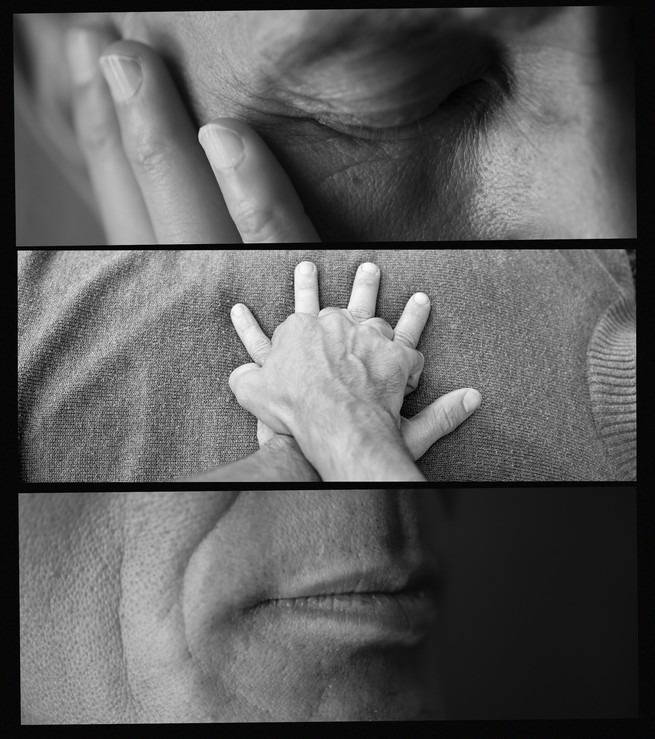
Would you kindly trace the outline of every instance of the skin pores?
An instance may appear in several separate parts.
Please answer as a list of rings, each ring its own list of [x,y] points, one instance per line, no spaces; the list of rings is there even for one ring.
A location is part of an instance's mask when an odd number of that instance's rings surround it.
[[[439,76],[429,68],[430,56],[406,50],[423,46],[389,38],[386,53],[372,51],[364,40],[383,31],[361,10],[350,36],[342,39],[343,53],[281,76],[266,74],[304,38],[339,21],[339,12],[294,11],[120,15],[117,20],[125,35],[151,44],[163,54],[178,77],[200,126],[219,116],[237,117],[256,127],[288,173],[323,240],[505,239],[510,238],[631,236],[635,233],[632,62],[627,30],[629,17],[618,8],[571,7],[540,12],[536,9],[488,9],[488,16],[457,10],[387,11],[398,14],[384,28],[419,27],[433,29],[443,60],[437,66],[453,73]],[[421,122],[408,128],[386,129],[379,123],[406,122],[418,116]],[[353,119],[373,123],[372,131],[352,124]],[[367,95],[340,94],[361,88]],[[459,34],[458,43],[447,43],[454,33]],[[420,11],[420,23],[411,17]]]
[[[436,718],[441,715],[434,644],[438,623],[421,598],[433,597],[443,567],[439,551],[443,519],[440,497],[434,492],[371,491],[190,492],[180,493],[45,494],[21,496],[21,679],[24,721],[70,723],[113,721],[211,722],[249,720],[374,719]],[[339,592],[318,604],[318,590]],[[283,598],[297,600],[293,607],[270,605]],[[398,603],[405,609],[402,620],[394,615]]]

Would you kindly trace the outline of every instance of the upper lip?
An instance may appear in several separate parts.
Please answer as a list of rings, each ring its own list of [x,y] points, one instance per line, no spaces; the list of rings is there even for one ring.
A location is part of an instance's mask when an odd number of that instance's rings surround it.
[[[436,591],[439,584],[439,570],[433,563],[423,562],[417,565],[409,567],[394,563],[378,564],[363,568],[341,569],[326,573],[325,571],[304,575],[300,581],[291,584],[268,600],[286,600],[328,595],[363,594],[397,594],[419,590]]]

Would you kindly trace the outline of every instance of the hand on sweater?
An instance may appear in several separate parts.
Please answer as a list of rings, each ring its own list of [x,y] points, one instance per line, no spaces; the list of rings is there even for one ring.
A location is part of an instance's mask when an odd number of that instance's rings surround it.
[[[396,454],[405,453],[405,444],[413,459],[418,459],[439,438],[453,430],[480,405],[479,392],[464,388],[443,396],[410,420],[400,419],[399,412],[404,396],[417,386],[423,366],[423,357],[415,350],[429,314],[429,299],[422,292],[411,297],[394,331],[383,319],[374,317],[380,274],[377,266],[367,263],[358,269],[347,311],[332,308],[319,311],[317,268],[311,262],[302,262],[295,270],[295,314],[276,330],[271,344],[248,309],[242,305],[235,306],[231,317],[239,336],[256,364],[243,366],[232,374],[231,385],[240,402],[260,418],[259,435],[260,444],[272,435],[260,421],[267,420],[279,433],[292,433],[313,464],[325,456],[345,458],[329,447],[338,439],[342,441],[350,433],[361,443],[383,446],[382,438],[400,447]],[[346,473],[359,480],[358,470],[352,469]],[[331,437],[327,429],[336,424]],[[404,446],[397,432],[399,423]]]

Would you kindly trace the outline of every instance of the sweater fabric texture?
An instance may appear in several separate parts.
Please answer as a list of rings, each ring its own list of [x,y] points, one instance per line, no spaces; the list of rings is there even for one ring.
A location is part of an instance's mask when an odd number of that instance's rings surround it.
[[[307,258],[318,265],[321,306],[347,307],[356,267],[365,260],[378,263],[382,274],[377,314],[394,326],[411,294],[424,290],[431,298],[432,310],[419,346],[427,361],[418,389],[407,397],[402,413],[409,418],[445,392],[461,387],[475,387],[482,393],[482,407],[453,433],[434,444],[417,465],[429,480],[442,482],[632,480],[636,475],[635,289],[625,249],[328,249],[272,250],[170,250],[18,251],[19,437],[21,480],[54,482],[162,482],[187,477],[245,457],[257,450],[255,419],[238,405],[227,384],[232,369],[250,360],[230,322],[230,309],[237,301],[247,304],[268,336],[293,310],[293,272],[297,263]]]

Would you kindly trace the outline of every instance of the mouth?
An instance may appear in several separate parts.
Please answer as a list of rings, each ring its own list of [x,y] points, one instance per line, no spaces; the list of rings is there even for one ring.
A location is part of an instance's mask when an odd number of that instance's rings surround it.
[[[433,570],[422,567],[409,575],[379,568],[297,585],[290,593],[259,602],[252,610],[254,617],[263,619],[277,630],[284,629],[297,638],[321,636],[326,639],[359,644],[382,644],[413,645],[423,640],[434,626],[438,613],[437,605],[439,580]]]

